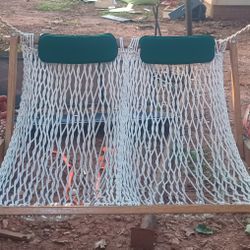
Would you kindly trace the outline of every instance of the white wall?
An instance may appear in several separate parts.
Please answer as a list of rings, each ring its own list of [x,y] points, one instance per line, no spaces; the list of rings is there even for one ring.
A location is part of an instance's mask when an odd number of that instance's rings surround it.
[[[206,3],[213,5],[228,5],[232,6],[234,5],[239,6],[243,5],[244,6],[250,6],[250,0],[205,0]]]

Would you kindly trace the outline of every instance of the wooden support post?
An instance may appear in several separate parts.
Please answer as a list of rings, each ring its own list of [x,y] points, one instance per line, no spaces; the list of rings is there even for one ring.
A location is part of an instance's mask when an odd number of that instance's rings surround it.
[[[192,35],[193,31],[192,33],[192,13],[191,4],[191,0],[185,0],[185,15],[186,25],[186,29],[187,35]]]
[[[10,39],[10,44],[9,61],[8,82],[7,106],[7,120],[6,124],[5,141],[5,153],[10,143],[14,125],[15,105],[16,93],[17,71],[17,53],[19,38],[18,36],[12,36]]]
[[[240,91],[239,73],[238,64],[238,55],[237,44],[236,40],[234,40],[230,42],[229,47],[230,52],[231,70],[232,90],[232,100],[234,116],[233,115],[234,123],[234,133],[237,146],[240,154],[243,159],[245,158],[244,156],[243,135],[243,129],[241,113]]]

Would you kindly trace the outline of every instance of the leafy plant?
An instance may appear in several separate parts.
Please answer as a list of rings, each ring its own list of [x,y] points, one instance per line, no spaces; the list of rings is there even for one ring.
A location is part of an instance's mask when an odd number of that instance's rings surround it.
[[[194,162],[197,162],[197,154],[195,150],[191,150],[190,153],[191,157]]]
[[[245,233],[249,235],[250,235],[250,224],[247,224],[246,226]]]
[[[198,224],[195,229],[196,232],[200,234],[209,235],[215,234],[214,233],[214,231],[210,228],[208,227],[204,224]]]

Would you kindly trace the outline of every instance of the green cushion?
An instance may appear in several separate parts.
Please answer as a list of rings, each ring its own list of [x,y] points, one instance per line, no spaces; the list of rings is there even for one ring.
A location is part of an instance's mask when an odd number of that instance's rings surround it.
[[[96,63],[109,62],[114,61],[116,57],[118,52],[118,48],[117,43],[115,38],[112,34],[90,35],[62,35],[48,34],[44,34],[40,36],[38,47],[38,54],[41,61],[48,63],[76,64],[83,64]]]
[[[139,42],[141,50],[140,53],[141,59],[144,63],[153,64],[183,64],[204,63],[211,62],[215,55],[215,42],[214,38],[210,36],[201,35],[199,36],[170,36],[166,37],[146,36],[142,37]]]

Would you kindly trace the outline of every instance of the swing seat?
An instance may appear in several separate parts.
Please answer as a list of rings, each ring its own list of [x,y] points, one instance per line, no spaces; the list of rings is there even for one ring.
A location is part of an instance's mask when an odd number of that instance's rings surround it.
[[[95,36],[73,36],[44,34],[40,39],[38,48],[27,37],[21,39],[24,58],[24,78],[22,98],[14,132],[0,171],[0,205],[4,207],[17,206],[49,208],[55,204],[72,209],[89,208],[85,211],[99,208],[104,210],[113,207],[128,210],[130,206],[138,207],[145,211],[144,206],[172,206],[180,212],[179,206],[213,205],[246,204],[250,204],[250,177],[240,157],[230,128],[223,82],[223,47],[217,46],[219,42],[208,36],[186,37],[144,37],[132,40],[128,48],[118,47],[116,39],[110,34]],[[98,131],[102,125],[102,134]]]

